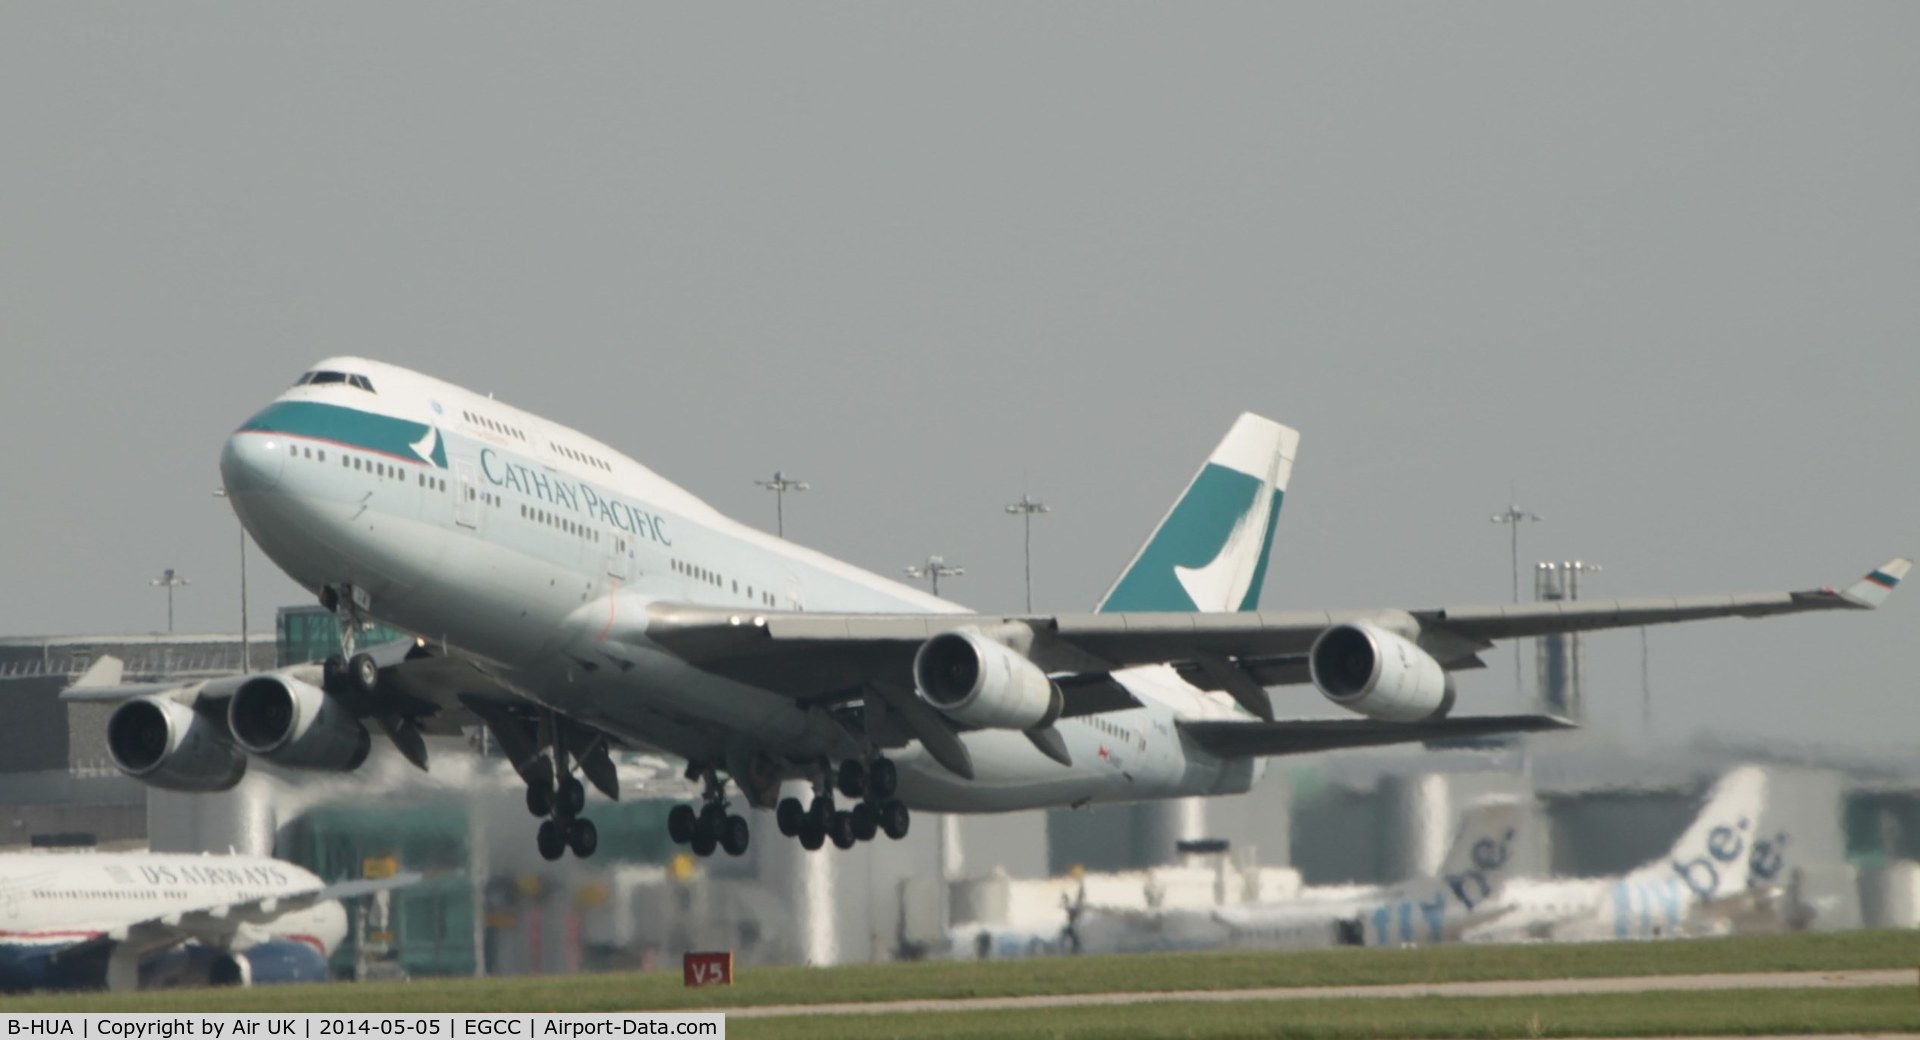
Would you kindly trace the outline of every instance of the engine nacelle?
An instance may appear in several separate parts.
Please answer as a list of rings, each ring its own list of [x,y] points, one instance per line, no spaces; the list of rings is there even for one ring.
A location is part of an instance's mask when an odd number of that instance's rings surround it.
[[[114,710],[107,723],[107,745],[110,758],[123,773],[163,789],[192,792],[225,791],[238,784],[248,767],[245,755],[233,745],[218,722],[177,701],[159,695],[129,699]]]
[[[1063,710],[1063,694],[1038,666],[1021,654],[968,628],[936,635],[921,646],[914,659],[915,684],[922,699],[953,719],[977,728],[1028,730],[1051,725]]]
[[[1309,653],[1310,672],[1315,685],[1336,705],[1380,721],[1411,722],[1443,718],[1454,704],[1454,686],[1441,664],[1410,640],[1364,621],[1331,626],[1317,638]]]
[[[230,698],[227,721],[236,743],[246,751],[287,767],[344,772],[358,768],[366,760],[372,740],[365,726],[349,710],[315,686],[284,675],[264,674],[244,682]]]
[[[239,986],[327,982],[330,976],[326,959],[316,948],[306,943],[292,940],[274,940],[256,944],[243,951],[216,955],[209,968],[208,983],[217,986]]]

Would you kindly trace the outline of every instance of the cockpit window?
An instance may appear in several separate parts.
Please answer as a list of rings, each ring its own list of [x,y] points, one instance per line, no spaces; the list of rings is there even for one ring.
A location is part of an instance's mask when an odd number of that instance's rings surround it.
[[[372,393],[374,390],[368,378],[362,375],[344,373],[333,371],[312,371],[304,374],[294,385],[345,384]]]

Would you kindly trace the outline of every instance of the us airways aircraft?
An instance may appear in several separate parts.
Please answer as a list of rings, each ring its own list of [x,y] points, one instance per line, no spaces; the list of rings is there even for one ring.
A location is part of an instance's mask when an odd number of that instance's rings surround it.
[[[1779,872],[1779,849],[1787,842],[1784,834],[1762,835],[1758,830],[1766,795],[1766,774],[1758,767],[1744,765],[1725,774],[1715,785],[1692,825],[1682,834],[1668,854],[1620,877],[1511,881],[1464,920],[1460,935],[1469,941],[1513,941],[1533,938],[1572,941],[1668,937],[1723,928],[1722,905],[1745,904],[1750,881],[1758,875],[1769,881]]]
[[[702,855],[748,848],[748,821],[730,809],[729,784],[809,849],[907,833],[911,809],[981,812],[1247,792],[1266,755],[1565,726],[1544,716],[1447,717],[1456,697],[1451,671],[1480,666],[1479,653],[1500,638],[1726,616],[1874,606],[1908,568],[1896,560],[1847,589],[1706,598],[1404,610],[1259,612],[1257,600],[1298,434],[1258,416],[1242,415],[1093,613],[979,614],[736,522],[607,444],[484,395],[393,365],[347,356],[323,361],[239,427],[220,455],[227,498],[261,549],[341,618],[343,659],[182,687],[80,686],[64,696],[125,700],[108,721],[108,749],[121,770],[152,784],[191,791],[231,788],[255,756],[294,770],[351,771],[367,756],[371,725],[422,766],[427,735],[484,724],[523,778],[543,856],[590,855],[598,843],[581,778],[617,798],[612,748],[651,748],[683,757],[705,795],[669,813],[669,833]],[[1312,682],[1348,717],[1277,722],[1266,687]],[[414,642],[356,650],[353,636],[371,618],[418,635]],[[812,784],[809,803],[778,794],[789,779]]]
[[[240,985],[327,980],[327,959],[347,933],[346,916],[340,900],[414,882],[418,875],[327,885],[312,873],[290,863],[262,857],[134,853],[29,853],[0,855],[0,990],[99,988],[121,990],[172,985]]]

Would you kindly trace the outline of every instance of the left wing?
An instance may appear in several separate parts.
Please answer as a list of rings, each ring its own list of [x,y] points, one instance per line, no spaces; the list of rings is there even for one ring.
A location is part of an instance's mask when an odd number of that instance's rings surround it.
[[[856,700],[867,687],[911,688],[913,654],[931,637],[958,629],[1023,626],[1031,632],[1030,660],[1062,682],[1068,715],[1089,713],[1085,701],[1076,702],[1074,684],[1101,692],[1108,700],[1099,712],[1132,703],[1114,698],[1105,674],[1130,665],[1171,664],[1203,688],[1227,690],[1262,718],[1272,719],[1259,687],[1308,681],[1306,655],[1320,635],[1337,624],[1366,623],[1410,640],[1450,671],[1481,666],[1478,654],[1504,639],[1729,617],[1758,617],[1820,610],[1873,608],[1883,601],[1911,566],[1910,560],[1897,557],[1847,587],[1759,594],[1451,607],[1417,611],[1385,610],[1206,613],[1098,613],[1057,615],[748,613],[675,603],[651,603],[633,628],[607,631],[610,642],[650,640],[703,669],[805,701]]]
[[[1397,723],[1358,718],[1346,719],[1265,721],[1249,720],[1184,720],[1176,724],[1205,750],[1219,757],[1274,756],[1434,740],[1450,740],[1513,733],[1547,731],[1576,728],[1573,721],[1550,715],[1508,715],[1444,718],[1415,723]]]

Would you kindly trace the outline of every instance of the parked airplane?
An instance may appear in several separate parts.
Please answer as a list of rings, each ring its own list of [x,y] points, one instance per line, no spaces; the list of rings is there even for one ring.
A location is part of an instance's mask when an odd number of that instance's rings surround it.
[[[229,501],[261,549],[342,619],[343,660],[180,687],[77,687],[65,696],[127,700],[108,721],[109,752],[125,773],[174,790],[221,790],[238,783],[251,754],[292,769],[351,771],[366,757],[374,724],[415,764],[425,765],[423,735],[484,723],[525,781],[543,856],[590,855],[598,843],[577,771],[609,797],[618,797],[610,747],[648,747],[685,757],[705,796],[670,812],[669,833],[701,854],[746,850],[748,821],[729,810],[728,782],[809,848],[907,833],[910,808],[977,812],[1246,792],[1261,773],[1260,756],[1565,726],[1548,716],[1447,717],[1456,697],[1450,671],[1475,667],[1495,639],[1703,618],[1866,607],[1879,603],[1909,565],[1895,560],[1849,588],[1748,596],[1406,610],[1255,612],[1269,546],[1298,438],[1290,428],[1242,415],[1093,614],[979,614],[736,522],[631,459],[577,431],[405,368],[351,357],[323,361],[228,439],[220,463]],[[1355,718],[1276,721],[1266,687],[1309,682]],[[364,618],[378,618],[420,639],[356,653],[353,638]],[[785,780],[811,782],[811,803],[778,796]]]
[[[326,981],[328,957],[347,933],[347,921],[340,900],[412,883],[418,875],[328,885],[305,869],[283,861],[253,856],[141,853],[0,853],[0,991],[105,987],[116,990],[175,985],[234,985]]]
[[[1457,940],[1464,923],[1476,919],[1476,915],[1513,876],[1514,853],[1528,823],[1528,808],[1514,798],[1495,798],[1467,808],[1438,875],[1387,886],[1332,886],[1304,889],[1296,899],[1287,902],[1222,908],[1213,915],[1231,930],[1230,943],[1236,946],[1293,945],[1301,934],[1312,930],[1336,932],[1343,943],[1387,946]]]
[[[1461,937],[1471,941],[1509,941],[1543,939],[1579,941],[1662,937],[1722,930],[1726,913],[1748,906],[1748,890],[1755,866],[1778,873],[1778,853],[1754,855],[1757,843],[1776,850],[1786,840],[1784,835],[1763,836],[1756,832],[1765,803],[1766,774],[1758,767],[1744,766],[1728,772],[1716,784],[1697,817],[1668,854],[1620,877],[1553,880],[1510,880],[1467,921]]]
[[[1337,945],[1397,945],[1458,937],[1459,926],[1509,878],[1527,821],[1527,808],[1514,798],[1494,798],[1467,808],[1437,875],[1390,885],[1353,884],[1306,887],[1283,900],[1210,906],[1135,906],[1104,904],[1086,896],[1065,901],[1065,928],[1027,921],[996,929],[973,926],[956,929],[955,949],[964,953],[971,940],[1000,957],[1019,954],[1023,941],[1032,952],[1116,953],[1235,948],[1244,949],[1313,947]]]

